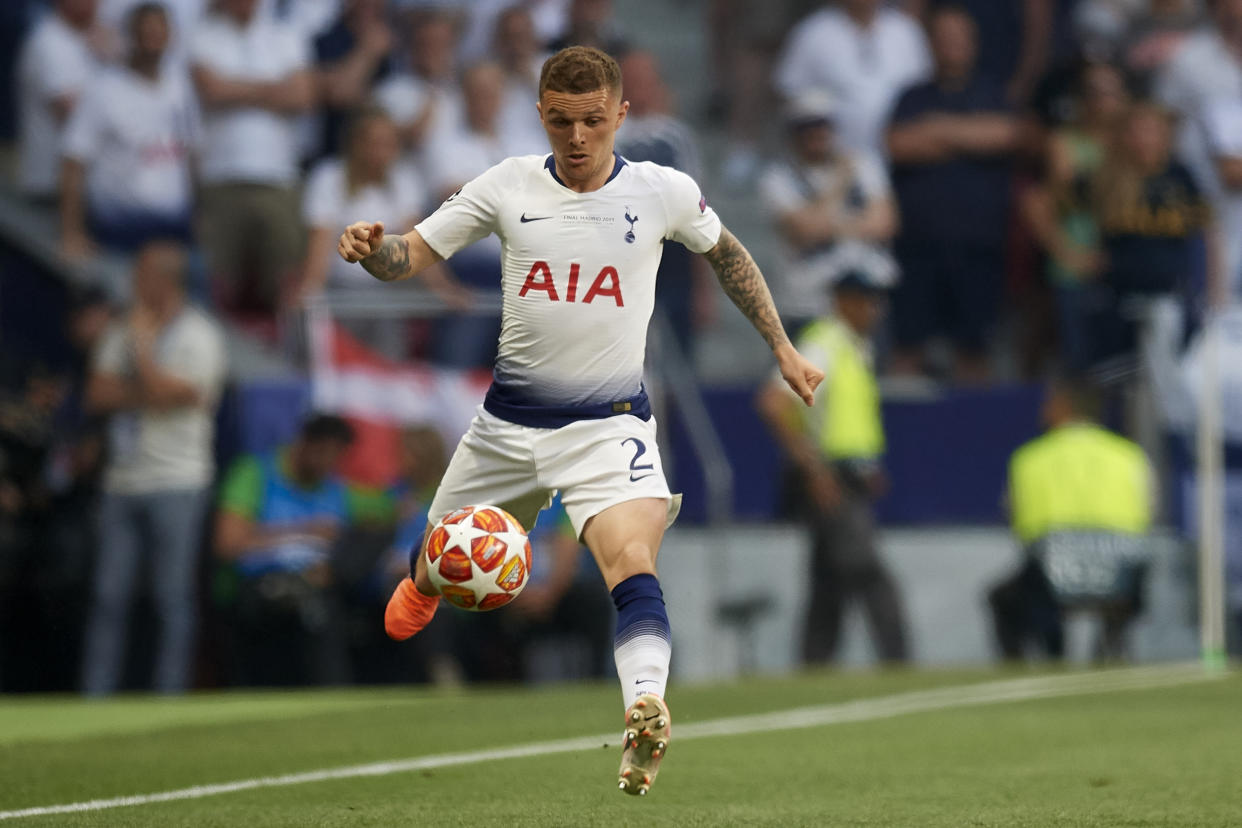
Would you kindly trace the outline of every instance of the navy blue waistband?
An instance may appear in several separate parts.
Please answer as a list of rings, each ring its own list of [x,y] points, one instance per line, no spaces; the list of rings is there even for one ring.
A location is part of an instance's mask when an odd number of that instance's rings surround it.
[[[493,415],[509,422],[529,427],[555,429],[583,420],[600,419],[618,415],[629,414],[645,421],[652,417],[650,402],[644,388],[633,397],[620,400],[593,404],[552,406],[532,404],[521,392],[497,382],[493,382],[487,393],[483,404],[485,409]]]

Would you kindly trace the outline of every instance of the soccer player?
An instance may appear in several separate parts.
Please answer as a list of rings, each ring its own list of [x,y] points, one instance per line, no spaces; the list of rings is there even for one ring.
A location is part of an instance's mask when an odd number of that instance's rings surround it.
[[[746,249],[720,222],[691,177],[654,163],[629,163],[614,153],[614,135],[626,116],[619,66],[608,54],[590,47],[570,47],[551,56],[541,70],[538,109],[553,152],[548,155],[509,158],[471,181],[410,232],[388,236],[380,223],[364,221],[350,225],[340,237],[339,254],[385,282],[408,278],[494,231],[502,242],[503,320],[493,381],[481,409],[457,447],[428,513],[431,524],[456,507],[484,503],[501,505],[529,529],[557,489],[576,532],[593,553],[618,610],[614,656],[628,709],[619,787],[632,794],[647,794],[668,742],[670,718],[664,696],[670,661],[669,623],[654,564],[663,535],[680,508],[680,496],[670,494],[657,449],[655,423],[642,381],[647,325],[653,311],[656,273],[666,238],[705,255],[725,291],[766,340],[786,381],[809,406],[823,374],[796,351],[785,333],[761,273]],[[389,603],[384,624],[391,637],[406,639],[428,624],[439,602],[422,554],[415,554],[412,579],[403,580]]]

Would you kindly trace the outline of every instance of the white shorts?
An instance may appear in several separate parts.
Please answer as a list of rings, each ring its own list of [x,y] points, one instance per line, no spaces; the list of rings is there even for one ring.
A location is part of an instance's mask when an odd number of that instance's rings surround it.
[[[499,506],[512,514],[529,532],[539,512],[549,505],[557,490],[579,539],[587,520],[611,506],[639,498],[661,498],[668,502],[667,526],[673,523],[681,507],[681,494],[671,494],[664,475],[656,441],[655,417],[645,421],[628,414],[581,420],[556,429],[521,426],[496,417],[480,406],[466,434],[460,440],[430,507],[428,520],[433,524],[450,511],[461,506],[483,504]]]

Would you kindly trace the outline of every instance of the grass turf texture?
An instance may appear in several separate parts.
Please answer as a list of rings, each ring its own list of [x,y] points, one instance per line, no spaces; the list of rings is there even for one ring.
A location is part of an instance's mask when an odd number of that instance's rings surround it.
[[[594,750],[240,792],[200,799],[4,821],[1,825],[112,826],[385,826],[408,825],[600,826],[845,825],[896,826],[1222,826],[1242,824],[1242,791],[1237,760],[1242,737],[1242,677],[1168,688],[1109,692],[936,711],[801,730],[677,741],[677,724],[998,678],[997,673],[814,674],[717,686],[673,688],[674,740],[659,780],[648,799],[629,798],[613,788],[620,750],[617,741]],[[610,685],[446,692],[415,689],[193,695],[183,699],[124,698],[108,702],[39,698],[0,701],[0,811],[165,790],[408,757],[482,749],[621,730],[616,686]]]

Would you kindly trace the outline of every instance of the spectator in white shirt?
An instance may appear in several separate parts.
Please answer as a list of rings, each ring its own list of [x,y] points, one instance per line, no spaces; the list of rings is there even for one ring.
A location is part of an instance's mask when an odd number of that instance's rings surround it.
[[[421,162],[421,154],[428,139],[439,131],[456,127],[460,120],[462,107],[461,93],[456,81],[456,64],[457,32],[454,19],[445,12],[426,12],[412,16],[407,70],[393,75],[380,83],[375,92],[375,101],[390,114],[401,130],[403,144],[417,162]]]
[[[299,215],[296,189],[299,177],[298,118],[316,103],[306,38],[291,26],[257,14],[258,0],[218,0],[214,13],[204,20],[193,38],[191,52],[193,78],[203,107],[202,192],[203,243],[209,271],[218,288],[246,286],[253,292],[248,298],[269,309],[275,305],[279,287],[298,265],[303,254],[303,229]]]
[[[163,60],[170,37],[168,14],[161,2],[141,2],[130,11],[128,61],[105,69],[88,83],[69,123],[65,137],[61,189],[62,251],[73,259],[89,255],[96,242],[113,251],[131,254],[151,239],[161,238],[190,243],[193,206],[190,156],[198,135],[197,106],[186,75],[167,66]]]
[[[530,11],[522,5],[513,5],[506,9],[497,17],[494,35],[494,55],[505,73],[506,85],[500,118],[501,130],[507,135],[521,136],[520,140],[542,147],[547,142],[536,106],[541,69],[547,54],[541,47]]]
[[[885,247],[897,231],[898,218],[890,183],[882,162],[876,156],[841,147],[836,132],[837,108],[825,94],[805,92],[789,104],[785,117],[790,149],[789,158],[771,164],[759,179],[759,196],[767,212],[771,215],[784,242],[782,266],[773,286],[774,298],[788,329],[794,330],[830,311],[828,287],[850,272],[865,271],[873,283],[892,286],[896,276],[896,265]]]
[[[791,32],[779,58],[774,80],[778,91],[789,100],[804,92],[820,90],[837,101],[837,136],[845,148],[884,155],[884,128],[898,94],[913,83],[926,79],[931,73],[931,59],[925,35],[916,21],[904,12],[883,6],[881,0],[841,0],[839,7],[825,7],[803,19]]]
[[[1213,100],[1227,98],[1242,99],[1242,0],[1212,0],[1210,5],[1214,26],[1187,39],[1156,79],[1156,98],[1180,116],[1177,152],[1181,159],[1190,169],[1206,192],[1216,201],[1222,190],[1212,159],[1212,154],[1203,123],[1204,111]]]
[[[528,134],[508,134],[502,128],[501,115],[505,101],[505,76],[498,64],[485,62],[472,66],[462,74],[462,88],[464,107],[462,120],[453,128],[447,128],[430,137],[427,153],[427,171],[433,191],[438,199],[446,198],[469,181],[509,156],[546,153],[546,139],[538,141]]]
[[[106,39],[104,31],[96,23],[96,0],[57,0],[53,9],[32,30],[18,57],[16,78],[20,128],[19,141],[18,187],[29,198],[50,201],[57,196],[61,145],[65,125],[88,81],[98,69]]]
[[[511,9],[521,9],[532,21],[536,41],[541,44],[549,42],[566,28],[569,0],[469,0],[465,5],[469,13],[460,50],[461,59],[468,64],[489,58],[495,54],[495,35],[500,15]]]
[[[462,77],[464,116],[458,128],[439,132],[431,138],[426,153],[426,164],[431,186],[438,198],[447,198],[463,185],[509,156],[546,153],[546,141],[536,144],[527,136],[505,134],[500,127],[500,116],[504,99],[505,81],[503,71],[495,63],[480,63],[469,68]],[[477,315],[444,318],[437,326],[433,355],[438,362],[455,367],[478,367],[490,364],[499,332],[499,318]],[[493,234],[455,254],[448,263],[454,274],[467,286],[499,296],[500,280],[500,242]]]
[[[1204,123],[1220,186],[1219,207],[1218,215],[1222,229],[1224,286],[1229,302],[1242,302],[1242,97],[1235,96],[1216,100],[1206,108]]]
[[[335,251],[340,229],[362,214],[395,229],[412,227],[419,221],[433,198],[413,166],[399,162],[400,148],[397,127],[383,110],[375,108],[358,112],[350,122],[346,137],[344,156],[325,159],[312,168],[307,181],[303,203],[303,215],[309,231],[307,257],[292,302],[295,306],[324,290],[368,290],[382,285],[363,270],[345,262]],[[406,358],[408,338],[404,320],[363,318],[341,320],[355,337],[393,359]],[[467,302],[465,292],[441,264],[431,270],[431,282],[423,282],[452,307],[462,307]]]
[[[93,606],[87,630],[84,658],[84,690],[93,696],[115,692],[122,678],[129,608],[141,567],[150,567],[152,594],[160,624],[154,674],[154,688],[162,692],[184,691],[190,682],[195,643],[198,555],[214,467],[213,453],[214,415],[226,372],[225,340],[216,323],[187,303],[184,288],[186,254],[179,246],[157,241],[139,251],[134,270],[134,307],[127,321],[115,325],[103,338],[86,390],[86,405],[92,412],[109,415],[109,457],[105,469]]]
[[[209,0],[161,0],[168,14],[171,30],[170,42],[165,57],[170,69],[187,71],[189,41],[198,24],[207,13]],[[116,34],[118,40],[124,40],[129,30],[129,22],[135,8],[146,0],[99,0],[99,18],[102,24]]]

